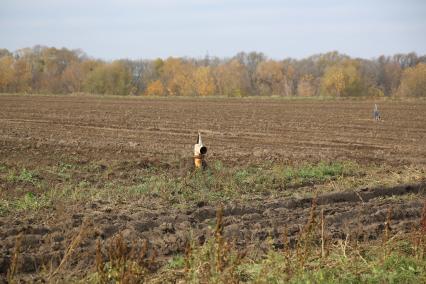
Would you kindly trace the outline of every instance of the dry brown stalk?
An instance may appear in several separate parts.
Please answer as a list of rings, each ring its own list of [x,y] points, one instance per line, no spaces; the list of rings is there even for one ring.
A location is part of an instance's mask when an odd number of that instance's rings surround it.
[[[308,223],[307,225],[311,226],[315,223],[315,219],[316,215],[315,214],[317,206],[317,194],[312,200],[311,211],[310,209],[310,214],[309,218]]]
[[[151,269],[154,267],[158,256],[158,252],[154,247],[151,257],[149,259],[148,264],[148,268]]]
[[[105,271],[105,265],[101,248],[100,240],[98,238],[97,242],[96,247],[97,245],[96,252],[96,269],[98,273],[100,280],[101,283],[106,283],[108,277]]]
[[[324,258],[325,256],[325,246],[324,229],[324,209],[321,209],[321,257]]]
[[[285,225],[283,235],[283,251],[287,258],[289,253],[290,252],[289,241],[288,234],[288,230],[287,225]]]
[[[347,258],[346,252],[349,241],[349,234],[347,234],[344,242],[341,240],[339,240],[339,244],[340,246],[344,257]]]
[[[83,223],[77,235],[73,238],[66,251],[59,265],[53,273],[52,272],[48,278],[49,279],[50,279],[55,275],[57,274],[67,261],[77,247],[78,247],[82,240],[87,226],[87,224]]]
[[[358,197],[364,206],[365,202],[364,199],[362,197],[359,192],[355,190],[354,193],[355,191],[355,193]]]
[[[300,268],[303,268],[307,257],[310,253],[309,249],[313,248],[311,245],[311,241],[312,234],[315,228],[316,219],[317,197],[316,195],[312,200],[312,205],[311,205],[309,217],[306,224],[305,224],[303,229],[301,230],[297,241],[296,254]]]
[[[422,212],[422,214],[420,222],[420,230],[424,233],[426,233],[426,200],[425,198]]]
[[[111,243],[108,251],[109,261],[110,262],[112,267],[115,267],[120,268],[124,266],[126,259],[127,251],[127,247],[124,242],[121,234],[117,234],[111,241]]]
[[[146,240],[144,240],[142,246],[140,253],[140,257],[139,255],[140,260],[144,260],[147,255],[148,249],[148,241]]]
[[[419,225],[419,227],[414,227],[413,225],[411,236],[411,242],[412,242],[415,253],[416,258],[419,259],[423,259],[425,251],[426,251],[426,200],[425,198],[421,217]]]
[[[390,225],[391,221],[392,213],[392,207],[389,207],[387,214],[386,219],[384,226],[384,234],[383,243],[386,243],[389,239],[391,229],[392,230]]]
[[[192,253],[192,248],[189,239],[186,245],[185,252],[185,274],[187,274],[190,270],[191,261]]]
[[[15,241],[15,245],[14,250],[11,261],[10,266],[7,272],[7,282],[10,283],[14,283],[13,279],[15,275],[17,268],[18,259],[22,242],[23,234],[22,236],[22,233],[18,235]]]
[[[387,257],[389,252],[388,250],[388,246],[390,235],[391,230],[392,230],[390,225],[391,221],[392,211],[392,207],[389,207],[384,225],[384,232],[382,240],[383,250],[383,257],[382,261],[384,261],[386,257]]]
[[[291,269],[291,254],[290,241],[288,237],[288,230],[287,225],[285,225],[283,235],[283,251],[285,259],[285,270],[287,275],[290,275]]]
[[[217,219],[216,221],[215,234],[214,232],[215,237],[216,247],[216,271],[222,271],[223,269],[223,253],[224,249],[223,228],[223,208],[224,207],[220,206],[217,211],[216,214]]]

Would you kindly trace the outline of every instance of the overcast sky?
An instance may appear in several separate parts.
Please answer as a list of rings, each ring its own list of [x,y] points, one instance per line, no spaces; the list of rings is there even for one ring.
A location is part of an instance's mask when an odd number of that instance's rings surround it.
[[[319,53],[335,50],[355,57],[372,58],[382,54],[390,55],[395,53],[415,51],[419,54],[426,54],[426,1],[418,0],[323,0],[281,0],[158,0],[154,1],[134,0],[0,0],[0,48],[14,50],[39,44],[48,46],[65,47],[72,49],[80,48],[93,57],[107,59],[132,58],[150,58],[176,56],[202,57],[208,53],[211,56],[230,57],[241,51],[259,51],[276,60],[289,57],[300,58]]]

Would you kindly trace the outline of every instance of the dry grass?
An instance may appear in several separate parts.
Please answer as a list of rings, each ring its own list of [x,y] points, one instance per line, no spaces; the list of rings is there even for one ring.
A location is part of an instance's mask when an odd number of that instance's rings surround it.
[[[77,247],[79,246],[83,239],[85,234],[87,233],[87,223],[83,223],[80,228],[79,232],[77,234],[71,241],[65,252],[65,253],[60,263],[56,269],[49,275],[48,279],[50,279],[56,275],[57,275],[67,262]]]
[[[147,277],[156,272],[158,268],[157,255],[155,249],[148,253],[148,241],[145,240],[140,243],[134,242],[129,245],[123,238],[122,234],[118,234],[112,238],[107,246],[103,250],[100,239],[97,243],[95,264],[96,266],[96,274],[92,277],[91,282],[100,283],[120,283],[124,284],[131,283],[145,283]]]
[[[7,271],[7,273],[6,278],[8,283],[14,283],[16,282],[14,278],[17,271],[18,261],[22,244],[22,239],[23,235],[21,233],[16,239],[15,241],[14,252],[13,252],[9,268]]]

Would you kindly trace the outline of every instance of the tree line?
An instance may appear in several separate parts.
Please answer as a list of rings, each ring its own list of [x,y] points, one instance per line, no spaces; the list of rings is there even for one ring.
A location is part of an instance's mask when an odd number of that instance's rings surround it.
[[[13,52],[6,49],[0,49],[0,93],[50,93],[55,94],[86,93],[116,95],[175,96],[223,96],[232,97],[255,96],[332,96],[340,97],[353,96],[403,96],[426,97],[426,55],[419,56],[415,53],[389,55],[369,60],[351,57],[335,51],[311,56],[300,60],[294,59],[274,60],[258,52],[241,52],[230,58],[222,58],[206,56],[202,59],[188,58],[174,58],[147,60],[124,60],[106,61],[92,58],[80,50],[59,49],[52,47],[36,46],[32,48],[19,49]]]

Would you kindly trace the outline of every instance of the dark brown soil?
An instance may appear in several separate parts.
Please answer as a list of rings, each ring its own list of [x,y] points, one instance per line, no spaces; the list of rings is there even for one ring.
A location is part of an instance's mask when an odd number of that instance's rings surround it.
[[[255,161],[262,162],[266,160],[307,161],[338,159],[350,159],[362,162],[374,161],[378,163],[426,163],[426,101],[388,101],[378,102],[384,119],[378,123],[371,119],[371,111],[374,101],[334,101],[276,100],[186,99],[147,99],[127,98],[123,99],[95,97],[11,96],[1,95],[0,100],[0,158],[34,165],[55,164],[60,160],[72,158],[79,161],[124,160],[166,159],[172,157],[190,156],[199,130],[209,150],[208,158],[243,164]]]

